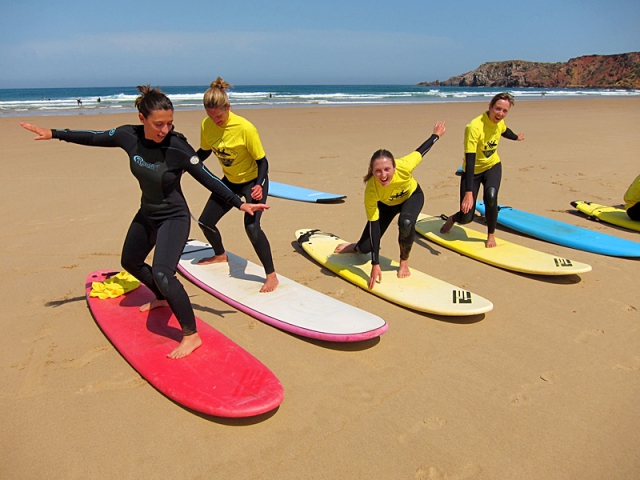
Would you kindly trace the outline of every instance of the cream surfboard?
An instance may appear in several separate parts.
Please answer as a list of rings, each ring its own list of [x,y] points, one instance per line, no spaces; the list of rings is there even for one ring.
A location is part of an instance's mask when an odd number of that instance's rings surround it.
[[[259,290],[265,280],[264,268],[228,251],[229,262],[198,266],[198,260],[214,255],[210,245],[197,240],[188,240],[178,265],[180,273],[204,290],[241,311],[277,328],[305,337],[334,342],[353,342],[378,337],[387,330],[388,325],[382,318],[328,296],[280,275],[277,290],[267,293],[260,293]]]
[[[565,258],[558,257],[497,238],[496,239],[497,246],[493,248],[485,248],[486,234],[461,225],[455,224],[447,234],[440,233],[440,229],[444,223],[443,219],[420,213],[415,227],[417,232],[426,238],[442,246],[482,262],[505,269],[523,273],[538,275],[564,275],[585,273],[591,271],[592,266]]]
[[[368,282],[371,270],[371,254],[350,253],[334,254],[337,245],[347,242],[332,234],[310,229],[300,229],[295,234],[301,247],[317,262],[355,285],[398,305],[423,312],[447,316],[460,316],[482,314],[492,310],[493,304],[488,300],[478,295],[413,269],[410,277],[401,279],[397,278],[398,263],[380,255],[380,265],[383,276],[382,282],[376,284],[372,290],[368,290]]]

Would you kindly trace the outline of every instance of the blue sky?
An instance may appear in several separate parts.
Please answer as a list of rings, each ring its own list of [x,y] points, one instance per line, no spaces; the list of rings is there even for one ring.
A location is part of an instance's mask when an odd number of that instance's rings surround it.
[[[484,62],[516,59],[545,62],[561,62],[586,54],[609,54],[640,51],[640,0],[558,0],[485,2],[465,0],[393,0],[255,1],[216,2],[199,0],[140,2],[117,0],[96,2],[71,0],[46,1],[2,0],[0,23],[0,88],[107,86],[122,86],[149,83],[160,85],[205,85],[219,75],[237,85],[258,84],[413,84],[423,81],[442,80],[474,69]]]

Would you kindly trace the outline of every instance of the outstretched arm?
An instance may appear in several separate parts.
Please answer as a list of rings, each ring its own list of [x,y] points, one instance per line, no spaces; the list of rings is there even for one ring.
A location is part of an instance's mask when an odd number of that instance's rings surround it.
[[[433,134],[421,145],[416,149],[423,157],[446,131],[446,121],[438,121],[435,125],[433,130]]]
[[[25,122],[21,122],[20,125],[24,128],[38,135],[33,140],[48,140],[53,138],[51,129],[47,129],[31,124]]]
[[[524,139],[524,133],[520,133],[516,135],[513,131],[508,128],[502,134],[501,136],[508,139],[516,141],[523,141]]]
[[[243,203],[241,199],[235,194],[216,176],[212,173],[200,162],[195,165],[191,164],[186,170],[200,183],[225,202],[253,216],[254,212],[270,209],[266,204],[253,204]]]

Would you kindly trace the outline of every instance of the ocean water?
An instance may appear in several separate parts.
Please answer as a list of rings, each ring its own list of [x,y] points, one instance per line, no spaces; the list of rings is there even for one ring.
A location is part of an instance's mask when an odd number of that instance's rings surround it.
[[[249,86],[235,86],[229,92],[230,102],[235,107],[268,108],[310,106],[405,104],[475,101],[484,102],[505,89],[478,87],[420,87],[413,85],[314,85],[300,86],[274,85]],[[5,89],[0,89],[0,116],[36,115],[97,114],[134,111],[134,101],[138,94],[136,87],[95,87],[87,88]],[[640,96],[640,90],[570,89],[507,89],[518,99],[535,100],[557,98],[617,97]],[[176,110],[202,109],[202,98],[207,86],[171,86],[161,88],[171,99]]]

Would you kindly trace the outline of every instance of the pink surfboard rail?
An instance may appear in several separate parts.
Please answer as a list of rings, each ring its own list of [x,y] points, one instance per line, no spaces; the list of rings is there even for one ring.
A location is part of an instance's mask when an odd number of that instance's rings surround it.
[[[116,349],[139,374],[160,392],[177,403],[195,411],[210,415],[229,418],[251,417],[269,412],[278,407],[284,399],[284,391],[281,383],[271,371],[257,359],[228,338],[200,319],[196,319],[198,332],[203,341],[203,345],[187,357],[175,360],[167,358],[166,354],[173,350],[182,337],[180,326],[169,308],[160,308],[140,313],[139,307],[155,298],[151,291],[143,285],[119,298],[102,300],[89,296],[92,281],[102,281],[115,272],[102,270],[90,273],[86,280],[87,303],[97,324]]]
[[[259,293],[259,289],[265,278],[262,268],[229,252],[229,265],[225,264],[198,266],[197,259],[213,254],[210,246],[202,242],[189,240],[177,269],[182,275],[200,288],[236,309],[276,328],[304,337],[333,342],[356,342],[378,337],[388,330],[388,324],[381,318],[327,296],[280,275],[280,284],[274,292]],[[233,283],[240,286],[234,289]],[[223,289],[230,293],[226,294]]]

